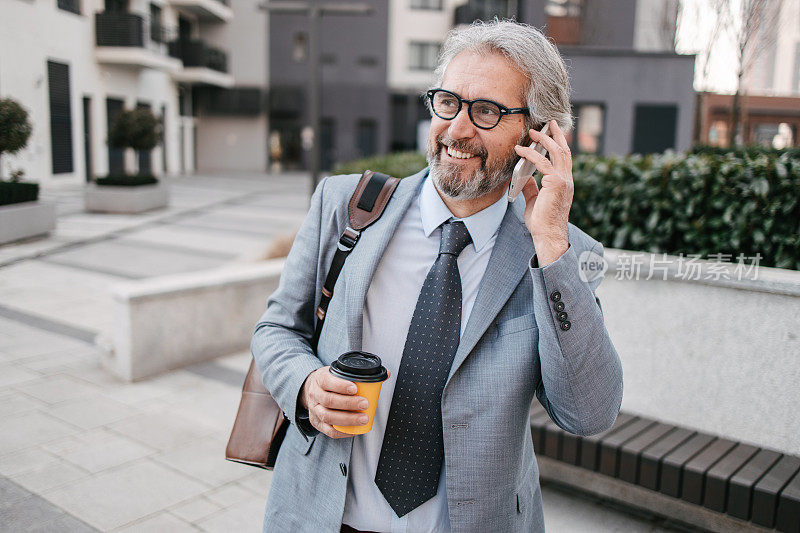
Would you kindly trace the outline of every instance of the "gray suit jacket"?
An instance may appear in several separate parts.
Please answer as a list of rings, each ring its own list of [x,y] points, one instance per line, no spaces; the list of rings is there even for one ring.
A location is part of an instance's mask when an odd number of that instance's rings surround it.
[[[558,426],[580,435],[594,434],[611,427],[618,413],[622,396],[622,366],[606,330],[599,301],[594,292],[601,279],[586,283],[578,275],[578,256],[589,249],[602,256],[602,245],[570,223],[568,252],[545,268],[528,268],[535,250],[522,218],[523,201],[509,205],[441,398],[448,506],[452,531],[544,531],[538,470],[529,427],[529,409],[535,394]],[[313,196],[311,206],[285,264],[278,289],[268,298],[266,312],[257,323],[250,347],[265,384],[292,423],[277,458],[267,502],[263,530],[267,532],[338,532],[343,514],[353,438],[333,439],[299,429],[296,417],[298,393],[307,375],[347,351],[361,349],[363,304],[373,274],[394,231],[427,174],[427,170],[401,180],[381,219],[364,231],[338,279],[316,354],[309,348],[314,328],[314,311],[340,234],[348,223],[346,206],[358,182],[359,175],[335,176],[322,181]],[[566,332],[560,328],[550,295],[559,290],[572,326]]]

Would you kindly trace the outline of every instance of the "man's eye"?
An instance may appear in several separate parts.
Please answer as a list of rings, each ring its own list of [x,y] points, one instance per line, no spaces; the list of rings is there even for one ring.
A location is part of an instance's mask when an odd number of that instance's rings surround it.
[[[443,106],[453,107],[457,106],[457,102],[455,99],[451,98],[444,98],[446,99],[441,99],[440,102]]]

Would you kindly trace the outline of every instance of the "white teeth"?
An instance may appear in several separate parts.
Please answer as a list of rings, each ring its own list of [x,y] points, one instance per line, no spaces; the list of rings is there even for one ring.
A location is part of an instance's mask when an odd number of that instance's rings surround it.
[[[471,157],[473,157],[474,154],[463,152],[456,150],[451,147],[447,146],[447,152],[451,157],[463,159],[467,159]]]

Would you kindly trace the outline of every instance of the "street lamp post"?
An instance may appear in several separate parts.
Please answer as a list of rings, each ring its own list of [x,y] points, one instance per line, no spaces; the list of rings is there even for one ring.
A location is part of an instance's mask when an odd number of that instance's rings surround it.
[[[318,183],[321,163],[320,101],[321,89],[321,76],[319,69],[320,18],[325,14],[336,15],[370,15],[373,7],[366,3],[352,3],[348,2],[322,3],[318,0],[298,1],[288,1],[272,0],[259,5],[259,8],[264,10],[268,13],[286,13],[307,14],[309,21],[309,73],[310,81],[309,102],[308,106],[313,137],[311,153],[311,194],[315,190]]]

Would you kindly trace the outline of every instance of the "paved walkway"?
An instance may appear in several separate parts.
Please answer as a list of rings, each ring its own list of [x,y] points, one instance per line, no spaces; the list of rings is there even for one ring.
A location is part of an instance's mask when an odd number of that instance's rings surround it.
[[[169,209],[136,216],[84,214],[80,187],[44,191],[42,199],[58,203],[58,228],[50,237],[0,247],[0,531],[259,531],[271,473],[224,461],[224,448],[239,399],[240,387],[251,356],[247,353],[233,354],[137,383],[123,383],[102,369],[94,336],[107,333],[113,324],[108,289],[114,283],[164,274],[193,271],[262,255],[273,238],[296,231],[308,206],[308,179],[301,175],[225,177],[197,176],[169,179],[172,197]],[[665,531],[658,526],[597,503],[545,486],[545,513],[549,531]]]

